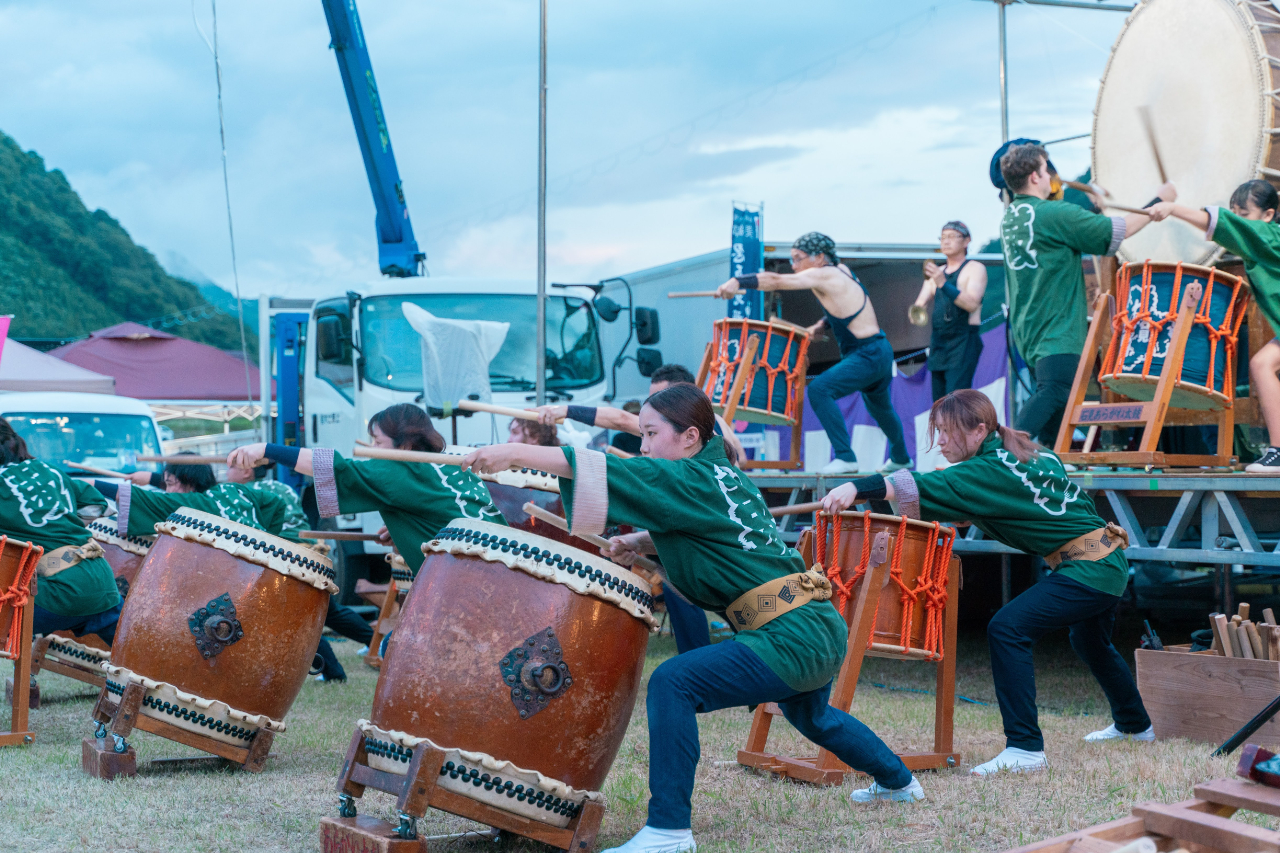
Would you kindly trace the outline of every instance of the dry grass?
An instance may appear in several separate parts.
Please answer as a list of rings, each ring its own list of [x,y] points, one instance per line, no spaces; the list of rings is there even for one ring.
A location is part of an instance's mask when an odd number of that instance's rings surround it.
[[[694,832],[702,851],[900,850],[997,851],[1125,815],[1134,802],[1188,799],[1193,783],[1233,772],[1230,759],[1209,759],[1206,745],[1175,741],[1147,744],[1086,745],[1081,736],[1109,722],[1100,690],[1067,648],[1064,635],[1042,643],[1038,663],[1041,706],[1051,769],[1038,775],[977,780],[960,770],[921,775],[928,803],[853,807],[846,797],[856,781],[831,790],[784,782],[716,762],[732,760],[746,736],[751,717],[744,708],[723,711],[701,718],[703,754],[694,799]],[[86,777],[79,768],[80,739],[92,730],[87,718],[94,698],[83,685],[48,673],[39,677],[46,705],[34,713],[35,746],[0,750],[0,850],[34,851],[308,851],[316,849],[318,818],[337,811],[333,787],[354,720],[368,713],[376,674],[360,663],[350,642],[334,646],[352,678],[341,686],[308,682],[288,719],[289,732],[276,740],[275,757],[259,775],[221,769],[179,770],[152,768],[150,758],[195,753],[144,732],[134,735],[141,775],[107,784]],[[933,697],[873,687],[872,682],[901,687],[932,688],[931,665],[878,660],[867,663],[854,712],[896,748],[923,748],[931,744]],[[647,736],[642,700],[606,786],[609,807],[600,846],[623,842],[644,823],[647,794]],[[988,759],[1004,745],[997,708],[960,702],[956,710],[957,746],[968,766]],[[986,703],[993,700],[984,636],[962,635],[957,692]],[[470,823],[433,811],[420,827],[427,834],[459,831]],[[372,791],[359,803],[361,812],[391,818],[392,798]],[[810,751],[780,719],[771,744],[797,753]],[[651,642],[647,672],[674,652],[672,641],[664,636]],[[462,841],[448,845],[450,850],[494,850],[492,842]],[[547,848],[510,838],[497,848],[507,852]]]

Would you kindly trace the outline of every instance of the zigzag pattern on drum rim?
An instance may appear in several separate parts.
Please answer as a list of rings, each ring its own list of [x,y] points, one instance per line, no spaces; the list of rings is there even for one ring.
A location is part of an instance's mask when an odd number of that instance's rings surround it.
[[[102,542],[114,545],[128,552],[144,557],[148,552],[150,547],[156,540],[157,536],[121,536],[113,526],[108,526],[101,520],[95,520],[85,524],[94,538]]]
[[[261,728],[280,734],[286,731],[286,725],[265,715],[248,713],[231,707],[221,700],[209,699],[184,691],[169,683],[156,681],[133,671],[104,662],[102,669],[117,681],[108,680],[108,691],[119,696],[130,681],[141,684],[146,690],[141,713],[225,742],[241,746]],[[119,690],[111,689],[113,683]]]

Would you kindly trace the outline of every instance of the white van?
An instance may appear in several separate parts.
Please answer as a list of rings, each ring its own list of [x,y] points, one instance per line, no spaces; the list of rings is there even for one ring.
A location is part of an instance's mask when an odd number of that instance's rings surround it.
[[[88,475],[66,467],[63,463],[69,461],[128,474],[137,470],[160,470],[158,463],[137,463],[136,455],[160,455],[162,451],[158,425],[150,408],[143,401],[121,396],[72,392],[16,392],[0,394],[0,414],[24,440],[32,456],[70,474]]]

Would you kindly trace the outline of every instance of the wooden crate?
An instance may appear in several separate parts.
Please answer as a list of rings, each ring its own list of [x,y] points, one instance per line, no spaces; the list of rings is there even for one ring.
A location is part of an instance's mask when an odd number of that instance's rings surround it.
[[[1280,693],[1280,662],[1225,657],[1209,652],[1190,653],[1188,646],[1171,646],[1162,651],[1136,649],[1137,683],[1157,738],[1183,737],[1204,743],[1219,744],[1240,729]],[[1272,718],[1249,741],[1280,752],[1280,719]]]

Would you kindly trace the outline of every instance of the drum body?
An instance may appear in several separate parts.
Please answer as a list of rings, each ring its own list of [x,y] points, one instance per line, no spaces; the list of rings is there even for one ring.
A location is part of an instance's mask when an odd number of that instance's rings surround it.
[[[37,581],[34,576],[34,566],[43,554],[44,549],[29,542],[17,540],[6,536],[0,536],[0,594],[9,591],[22,574],[33,573],[30,582],[33,592]],[[4,652],[6,639],[9,635],[15,615],[15,609],[7,603],[0,606],[0,653]],[[35,599],[33,594],[29,600]]]
[[[1178,202],[1194,208],[1210,205],[1227,206],[1232,191],[1244,181],[1262,177],[1275,183],[1280,176],[1280,149],[1273,144],[1280,103],[1269,94],[1280,85],[1278,67],[1267,58],[1280,55],[1280,14],[1272,3],[1239,3],[1232,0],[1145,0],[1130,14],[1116,42],[1100,84],[1092,136],[1092,176],[1121,205],[1146,205],[1162,181],[1142,117],[1146,109],[1167,177],[1178,185]],[[1158,227],[1147,228],[1122,243],[1118,255],[1122,263],[1152,259],[1208,264],[1223,251],[1190,224],[1172,219]]]
[[[883,587],[878,598],[875,624],[871,640],[875,643],[921,649],[928,648],[927,587],[938,583],[945,594],[947,565],[939,566],[941,560],[950,561],[950,549],[940,545],[940,530],[935,524],[900,517],[858,512],[846,512],[841,515],[836,555],[842,581],[847,584],[856,578],[860,566],[865,568],[869,558],[883,559],[898,567],[903,586],[914,591],[910,596],[911,620],[909,642],[903,643],[905,616],[908,603],[903,601],[903,588],[892,580]],[[877,539],[881,534],[883,553],[876,554]]]
[[[90,533],[103,549],[104,557],[112,569],[122,599],[126,599],[151,545],[155,542],[156,536],[120,536],[113,520],[97,519],[87,524]]]
[[[528,515],[522,507],[530,501],[542,509],[562,517],[565,515],[560,492],[550,492],[535,488],[526,488],[489,482],[487,486],[495,506],[502,514],[507,524],[514,528],[565,544],[595,555],[599,551],[589,543],[537,518]]]
[[[141,713],[242,745],[261,726],[283,731],[282,721],[305,680],[323,629],[329,594],[336,591],[331,563],[305,547],[221,518],[182,507],[157,527],[159,534],[133,584],[129,601],[120,618],[108,671],[108,689],[119,692],[127,679],[140,682],[149,689]]]
[[[375,742],[370,766],[404,774],[413,746],[426,740],[455,755],[455,763],[483,774],[499,776],[498,791],[457,781],[458,771],[440,782],[498,807],[564,826],[578,805],[601,786],[625,734],[641,678],[648,635],[656,627],[647,583],[608,561],[531,534],[471,519],[457,519],[422,547],[426,558],[406,601],[377,684],[370,721],[361,725]],[[514,791],[514,784],[527,785],[528,797]]]
[[[748,340],[757,339],[755,368],[746,379],[734,418],[754,423],[793,425],[798,418],[800,378],[805,371],[810,335],[804,328],[777,321],[742,320],[725,318],[714,322],[710,367],[703,388],[710,398],[717,413],[723,414],[737,371],[745,356]]]
[[[1178,408],[1221,409],[1233,400],[1237,331],[1244,318],[1246,297],[1241,279],[1220,270],[1188,264],[1146,262],[1124,265],[1118,278],[1117,291],[1126,295],[1123,307],[1114,320],[1113,337],[1099,382],[1110,390],[1136,400],[1152,400],[1169,351],[1174,324],[1170,315],[1191,283],[1199,283],[1203,291],[1185,349],[1179,383],[1170,402]]]

